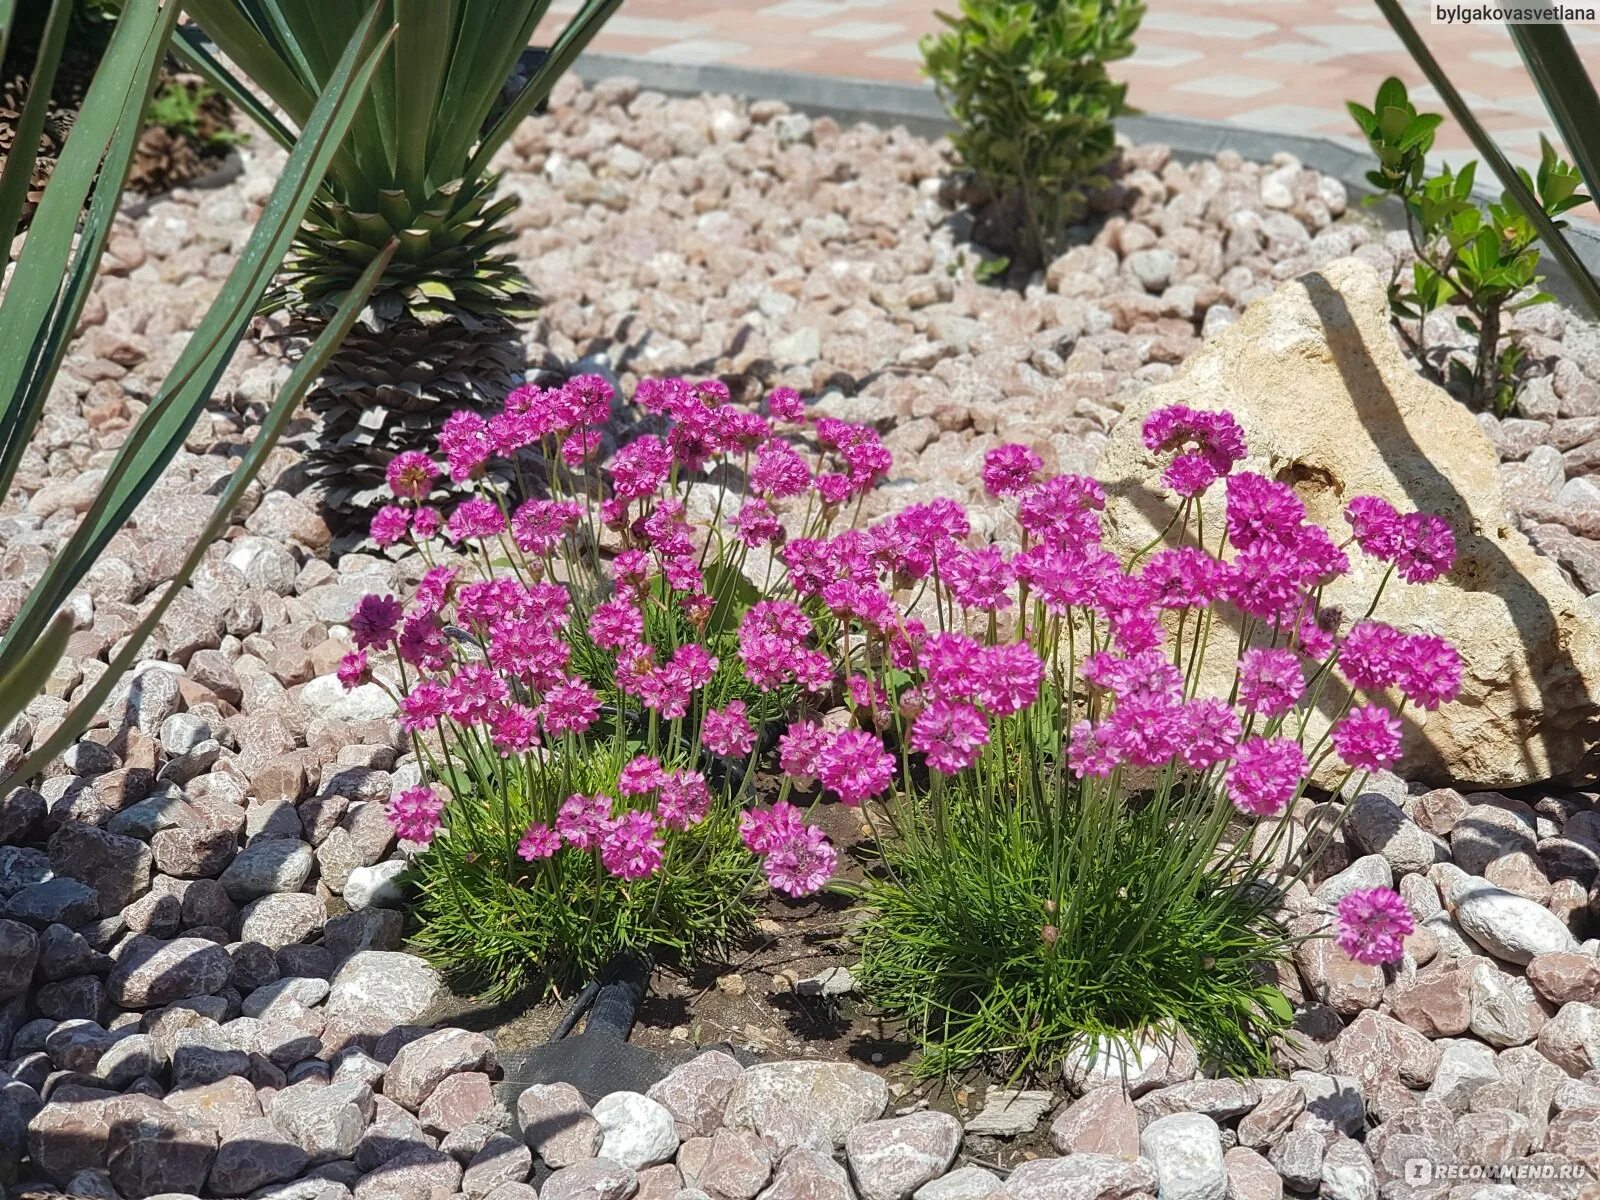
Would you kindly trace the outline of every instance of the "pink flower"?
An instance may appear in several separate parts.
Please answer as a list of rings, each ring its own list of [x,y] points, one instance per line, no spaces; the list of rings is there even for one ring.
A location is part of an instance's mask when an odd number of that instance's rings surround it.
[[[1448,573],[1454,563],[1456,548],[1452,532],[1445,520],[1431,514],[1411,513],[1402,519],[1402,545],[1396,557],[1397,570],[1403,579],[1414,584],[1430,583]]]
[[[748,499],[742,506],[733,521],[738,541],[751,548],[764,544],[776,544],[784,535],[784,529],[764,499]]]
[[[745,703],[740,700],[731,700],[724,710],[711,709],[706,712],[701,729],[701,741],[713,754],[742,757],[749,754],[754,744],[755,736],[747,718]]]
[[[386,470],[386,479],[391,492],[399,499],[419,503],[427,497],[440,474],[439,470],[424,452],[412,450],[396,454],[390,461]]]
[[[800,811],[785,801],[779,801],[766,810],[752,809],[742,814],[739,827],[741,840],[750,852],[759,856],[766,856],[804,827]]]
[[[1032,485],[1036,474],[1043,465],[1042,459],[1030,447],[1013,443],[992,448],[985,453],[981,475],[985,487],[991,496],[1001,497],[1018,495]]]
[[[511,704],[494,714],[491,720],[491,741],[496,750],[505,756],[523,753],[540,744],[538,715],[535,711],[519,704]]]
[[[437,833],[441,823],[444,799],[430,787],[420,786],[404,790],[392,797],[386,808],[386,815],[397,836],[402,840],[425,846],[431,843]]]
[[[1387,769],[1400,759],[1402,724],[1385,708],[1378,705],[1355,706],[1332,730],[1331,737],[1335,749],[1344,762],[1355,768],[1369,771]]]
[[[758,452],[749,477],[750,486],[755,492],[770,498],[791,498],[803,494],[811,485],[812,473],[804,459],[786,441],[768,441]]]
[[[591,796],[574,794],[561,804],[557,817],[556,831],[567,844],[579,849],[587,849],[596,844],[600,836],[611,824],[610,817],[612,798],[604,794]]]
[[[505,516],[497,504],[479,496],[461,502],[450,515],[446,523],[446,534],[452,541],[463,542],[470,539],[485,540],[503,533],[507,528]]]
[[[562,461],[573,470],[577,470],[594,457],[600,448],[602,440],[601,432],[596,429],[576,429],[563,440],[560,451]]]
[[[769,414],[773,419],[793,423],[803,422],[805,418],[804,401],[795,390],[785,387],[773,388],[767,397],[767,406]]]
[[[943,568],[943,577],[956,601],[965,610],[994,611],[1009,607],[1012,602],[1007,592],[1017,575],[998,547],[990,546],[977,550],[958,549],[950,555]]]
[[[1305,678],[1297,656],[1290,650],[1252,647],[1243,653],[1239,667],[1239,699],[1246,710],[1269,718],[1281,715],[1293,708],[1305,690]]]
[[[1402,516],[1383,499],[1372,496],[1362,496],[1352,500],[1345,511],[1357,542],[1365,553],[1382,561],[1394,562],[1402,578],[1416,584],[1432,582],[1447,573],[1453,564],[1456,552],[1452,531],[1444,520],[1432,514],[1413,513]]]
[[[1117,757],[1111,749],[1103,744],[1087,720],[1082,720],[1072,725],[1068,747],[1068,765],[1073,774],[1079,778],[1093,777],[1104,778],[1109,777],[1118,765]]]
[[[855,806],[867,799],[880,795],[888,788],[895,774],[895,761],[877,737],[860,730],[849,729],[837,733],[817,757],[817,774],[824,786],[836,793],[845,804]]]
[[[1243,612],[1276,627],[1290,626],[1302,608],[1305,590],[1305,561],[1296,550],[1279,541],[1262,538],[1253,541],[1238,553],[1225,568],[1224,596]]]
[[[799,721],[790,724],[787,730],[779,739],[779,762],[784,773],[797,780],[808,781],[816,775],[818,757],[829,741],[827,732],[815,722]]]
[[[662,786],[667,777],[659,760],[644,754],[634,758],[623,767],[619,775],[618,790],[621,795],[628,796],[644,795]]]
[[[765,876],[773,889],[795,898],[813,894],[826,885],[836,866],[837,852],[820,829],[813,826],[806,826],[784,841],[766,856],[763,866]]]
[[[1283,812],[1296,793],[1309,767],[1303,751],[1298,743],[1287,738],[1256,736],[1239,745],[1227,774],[1226,788],[1231,800],[1241,812],[1258,816],[1275,816]]]
[[[460,483],[473,476],[487,461],[494,450],[494,442],[486,422],[475,413],[462,409],[454,412],[446,419],[439,435],[439,446],[446,458],[451,479]]]
[[[1239,718],[1225,701],[1212,697],[1204,697],[1184,703],[1180,720],[1181,731],[1178,757],[1193,770],[1206,770],[1224,761],[1233,754],[1242,732]]]
[[[1101,534],[1098,514],[1105,504],[1104,491],[1097,482],[1084,476],[1058,475],[1035,485],[1021,495],[1018,508],[1018,520],[1023,529],[1035,539],[1056,549],[1077,550],[1099,543]]]
[[[552,857],[561,846],[561,836],[542,822],[530,825],[518,843],[517,853],[520,858],[530,862]]]
[[[1044,672],[1044,665],[1032,648],[1025,642],[1013,642],[984,647],[979,654],[976,670],[975,699],[995,716],[1008,716],[1026,709],[1037,699]]]
[[[412,532],[417,542],[426,542],[437,536],[442,526],[440,514],[436,508],[425,506],[416,510],[412,519]]]
[[[1393,561],[1403,545],[1404,533],[1400,515],[1387,501],[1375,496],[1358,496],[1351,500],[1344,511],[1356,541],[1364,553],[1383,561]]]
[[[583,508],[575,502],[561,502],[535,499],[523,503],[513,514],[510,527],[513,541],[524,552],[541,558],[550,555],[559,547],[562,539],[576,528],[583,515]]]
[[[654,874],[662,866],[664,841],[658,836],[654,815],[646,812],[628,811],[613,822],[601,835],[601,857],[603,866],[613,875],[624,880],[637,880]]]
[[[410,529],[411,515],[407,509],[397,505],[387,505],[380,509],[373,519],[370,526],[370,534],[374,542],[381,548],[385,548],[402,540]]]
[[[353,690],[368,680],[370,676],[368,657],[365,651],[356,651],[343,656],[339,662],[336,674],[339,681],[346,690]]]
[[[796,604],[788,601],[760,601],[750,607],[741,622],[738,636],[740,656],[746,678],[761,690],[770,690],[794,678],[799,661],[805,649],[805,641],[812,631],[811,621]]]
[[[400,724],[407,732],[419,732],[429,730],[447,711],[448,696],[443,685],[433,680],[423,679],[400,701]]]
[[[1380,622],[1364,621],[1354,625],[1340,646],[1338,668],[1351,686],[1371,691],[1380,691],[1394,685],[1399,679],[1408,647],[1406,637],[1397,630]]]
[[[398,651],[401,659],[407,663],[425,670],[438,670],[444,668],[449,661],[449,645],[442,628],[433,614],[419,613],[407,618],[401,630],[398,640]]]
[[[1159,647],[1164,637],[1158,611],[1152,603],[1153,596],[1150,587],[1140,578],[1117,571],[1108,573],[1098,581],[1093,598],[1093,607],[1104,617],[1119,648],[1126,654],[1136,654]]]
[[[350,620],[352,639],[358,650],[384,646],[395,640],[396,629],[403,615],[403,606],[392,596],[379,596],[375,594],[367,594],[358,602]]]
[[[659,438],[648,434],[618,449],[613,457],[610,470],[611,480],[617,497],[624,501],[636,500],[653,494],[667,482],[672,466],[671,454]]]
[[[912,750],[924,753],[929,767],[946,774],[954,774],[973,764],[990,740],[987,725],[980,711],[967,704],[936,700],[921,712],[911,727],[908,743]]]
[[[691,771],[678,771],[666,775],[660,785],[657,810],[663,824],[671,828],[684,829],[697,825],[704,821],[711,805],[711,793],[702,773]]]
[[[1415,921],[1409,908],[1398,893],[1386,887],[1356,889],[1340,899],[1337,906],[1337,945],[1356,962],[1373,965],[1399,961],[1405,955],[1404,939],[1415,932]]]
[[[1408,700],[1429,712],[1455,699],[1460,689],[1463,665],[1459,654],[1449,642],[1438,636],[1418,634],[1405,637],[1403,645],[1403,653],[1397,664],[1397,685]]]
[[[644,620],[641,611],[624,599],[618,598],[599,604],[591,614],[589,626],[590,636],[596,645],[607,649],[618,650],[640,643],[644,632]]]
[[[1284,544],[1291,543],[1305,519],[1305,509],[1291,487],[1251,472],[1243,472],[1228,476],[1226,488],[1226,527],[1230,543],[1243,550],[1264,539]]]
[[[1046,545],[1033,547],[1018,554],[1013,560],[1019,578],[1031,588],[1034,596],[1052,613],[1063,614],[1071,607],[1089,605],[1098,592],[1101,581],[1119,572],[1119,565],[1114,555],[1097,545],[1086,545],[1080,548],[1066,549]]]
[[[439,612],[449,598],[454,585],[456,571],[452,568],[440,566],[429,569],[418,583],[413,599],[418,611],[430,614]]]
[[[1142,430],[1145,447],[1153,452],[1179,451],[1163,476],[1164,483],[1179,494],[1188,497],[1198,495],[1245,457],[1247,452],[1246,442],[1237,421],[1230,413],[1199,411],[1180,405],[1171,405],[1153,411],[1147,417]]]
[[[925,677],[925,688],[932,697],[954,700],[970,699],[975,693],[978,685],[978,670],[982,649],[975,640],[963,634],[939,633],[925,639],[919,651],[918,660]]]
[[[1186,547],[1159,550],[1151,556],[1141,573],[1141,579],[1151,592],[1153,603],[1162,609],[1202,608],[1214,602],[1222,594],[1226,573],[1223,563],[1197,547]]]
[[[508,685],[491,666],[482,662],[470,662],[462,664],[446,685],[447,711],[452,719],[463,726],[492,723],[502,711],[511,696]]]
[[[585,732],[599,715],[599,700],[591,688],[580,679],[567,679],[547,691],[541,711],[546,731],[554,737]]]

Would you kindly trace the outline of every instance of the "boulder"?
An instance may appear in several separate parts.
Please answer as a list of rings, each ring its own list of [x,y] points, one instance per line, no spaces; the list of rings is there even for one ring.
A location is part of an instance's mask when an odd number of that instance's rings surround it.
[[[1555,562],[1536,553],[1507,514],[1495,452],[1470,411],[1407,364],[1391,332],[1384,282],[1375,268],[1355,259],[1341,259],[1285,285],[1251,306],[1237,324],[1205,344],[1172,380],[1140,392],[1112,433],[1097,470],[1108,496],[1104,519],[1106,546],[1125,558],[1158,536],[1174,510],[1140,434],[1147,413],[1169,404],[1233,412],[1251,447],[1243,468],[1292,484],[1312,519],[1342,543],[1350,534],[1342,508],[1355,495],[1378,495],[1400,509],[1436,512],[1451,524],[1459,548],[1455,568],[1430,585],[1390,584],[1375,616],[1405,631],[1445,635],[1463,656],[1463,685],[1458,699],[1432,713],[1407,710],[1403,774],[1408,778],[1496,787],[1594,777],[1590,751],[1600,739],[1600,627]],[[1324,604],[1351,614],[1365,611],[1386,566],[1351,549],[1351,572],[1325,589]],[[1202,686],[1225,695],[1233,677],[1235,637],[1216,631]],[[1206,529],[1222,528],[1223,489],[1218,485],[1204,499]],[[1322,712],[1338,711],[1342,696],[1325,696]],[[1319,717],[1307,731],[1314,742],[1327,727]]]

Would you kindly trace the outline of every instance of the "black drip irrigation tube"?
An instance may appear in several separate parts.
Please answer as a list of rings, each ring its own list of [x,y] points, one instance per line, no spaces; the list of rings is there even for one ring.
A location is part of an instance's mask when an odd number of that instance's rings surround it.
[[[613,960],[603,975],[588,983],[572,1001],[545,1044],[500,1055],[503,1074],[501,1094],[508,1107],[515,1113],[517,1096],[530,1087],[561,1083],[572,1084],[590,1105],[607,1093],[622,1090],[643,1092],[665,1075],[670,1065],[662,1055],[628,1042],[648,985],[652,962],[639,955],[622,955]],[[582,1019],[583,1032],[572,1033]]]

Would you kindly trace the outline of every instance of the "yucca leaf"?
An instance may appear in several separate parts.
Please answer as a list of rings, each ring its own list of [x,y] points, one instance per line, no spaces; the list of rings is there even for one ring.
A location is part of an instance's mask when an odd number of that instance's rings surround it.
[[[403,85],[397,89],[395,99],[396,179],[409,198],[412,211],[427,200],[431,182],[428,155],[430,135],[435,123],[453,121],[453,114],[436,110],[448,59],[458,6],[455,0],[394,0],[397,34],[394,53],[395,70]],[[405,224],[406,216],[396,224]]]
[[[75,125],[33,219],[24,248],[0,304],[0,380],[0,496],[9,491],[27,441],[38,420],[85,303],[110,227],[140,130],[141,121],[179,5],[155,0],[129,0],[106,48]],[[94,200],[86,217],[83,208],[93,191]]]
[[[43,691],[54,669],[64,656],[73,630],[71,614],[62,613],[57,615],[39,640],[26,647],[9,664],[0,658],[0,730],[5,729],[33,698]],[[12,784],[0,789],[0,796],[6,795]]]
[[[0,60],[3,60],[9,44],[9,40],[15,14],[15,0],[0,0]]]
[[[504,112],[485,135],[467,170],[469,177],[481,174],[495,153],[521,121],[548,97],[555,84],[620,6],[623,0],[585,0],[583,7],[571,19],[543,62]]]
[[[0,650],[31,641],[139,504],[176,453],[216,385],[274,273],[288,249],[300,219],[320,183],[335,146],[349,124],[393,30],[373,44],[376,8],[350,43],[330,87],[319,102],[235,268],[159,390],[120,447],[93,502],[65,548],[56,555],[20,610]]]
[[[209,547],[223,534],[246,488],[255,479],[310,386],[350,331],[381,276],[395,248],[392,243],[371,264],[305,356],[296,365],[240,463],[230,476],[202,533],[156,603],[131,632],[126,643],[102,675],[74,705],[53,735],[31,753],[0,785],[0,795],[37,774],[75,742],[94,717],[203,560]],[[27,686],[37,674],[40,686],[62,654],[71,631],[70,621],[58,616],[47,636],[22,659],[29,672],[13,671],[0,682],[0,728],[10,719],[4,707],[21,696],[23,706],[40,689]],[[38,663],[55,651],[39,676]]]
[[[484,0],[492,10],[491,21],[461,21],[446,94],[440,97],[439,110],[444,113],[463,111],[488,114],[494,111],[494,106],[524,51],[549,9],[551,0]],[[484,128],[482,119],[475,126],[469,121],[439,121],[433,132],[432,156],[455,172],[468,160]],[[506,37],[484,36],[487,30],[500,30]]]
[[[1600,98],[1564,27],[1558,24],[1546,25],[1509,24],[1508,31],[1561,137],[1581,174],[1591,198],[1600,202]]]
[[[1525,214],[1547,252],[1557,262],[1592,312],[1600,316],[1600,285],[1552,220],[1544,212],[1537,199],[1474,115],[1419,35],[1397,0],[1376,0],[1377,5],[1406,48],[1481,156],[1500,180],[1511,198]]]
[[[22,111],[14,127],[11,149],[0,177],[0,264],[7,262],[36,165],[38,145],[50,104],[55,78],[72,16],[72,0],[54,0],[40,43]],[[4,52],[3,40],[0,40],[0,60]]]

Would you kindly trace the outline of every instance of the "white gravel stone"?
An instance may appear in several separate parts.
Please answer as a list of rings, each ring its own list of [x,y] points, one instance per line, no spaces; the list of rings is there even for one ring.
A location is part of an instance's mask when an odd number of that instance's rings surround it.
[[[604,1133],[598,1156],[638,1170],[671,1160],[678,1150],[679,1140],[672,1114],[662,1105],[640,1093],[625,1091],[609,1093],[595,1104],[592,1114]]]
[[[1464,931],[1498,959],[1518,964],[1526,964],[1539,954],[1576,949],[1577,943],[1567,926],[1549,910],[1538,903],[1480,881],[1467,886],[1454,888],[1448,900],[1455,905],[1454,918]]]
[[[1466,1112],[1473,1093],[1483,1086],[1499,1079],[1494,1049],[1472,1039],[1442,1039],[1435,1043],[1443,1048],[1434,1081],[1427,1093],[1429,1098],[1438,1101],[1457,1115]]]
[[[350,873],[343,892],[344,898],[351,909],[356,910],[373,907],[401,908],[405,902],[405,892],[399,881],[409,865],[402,859],[391,859],[371,866],[354,868]]]
[[[367,950],[351,956],[333,979],[326,1006],[330,1017],[344,1016],[374,1020],[386,1027],[417,1022],[441,995],[443,985],[437,972],[423,960],[404,952]]]
[[[1139,1141],[1143,1155],[1153,1163],[1158,1176],[1160,1200],[1224,1200],[1227,1188],[1227,1175],[1219,1126],[1210,1117],[1195,1113],[1180,1113],[1157,1119],[1144,1128]]]
[[[924,1110],[907,1116],[872,1122],[850,1131],[845,1142],[846,1158],[861,1200],[908,1200],[916,1190],[946,1172],[962,1143],[962,1124],[949,1114]]]
[[[981,1200],[1000,1190],[1003,1184],[997,1175],[981,1167],[969,1164],[922,1186],[913,1194],[914,1200]]]

